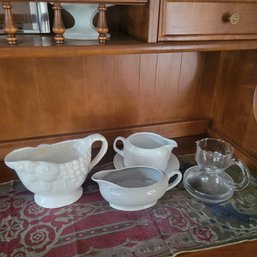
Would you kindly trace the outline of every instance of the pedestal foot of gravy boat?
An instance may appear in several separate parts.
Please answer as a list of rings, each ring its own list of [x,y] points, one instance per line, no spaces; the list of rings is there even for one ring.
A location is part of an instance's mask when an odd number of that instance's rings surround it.
[[[65,206],[75,202],[82,196],[83,191],[82,187],[79,187],[78,189],[72,192],[71,192],[67,195],[52,195],[54,196],[47,195],[43,195],[35,194],[34,197],[35,202],[40,206],[46,208],[57,208]]]

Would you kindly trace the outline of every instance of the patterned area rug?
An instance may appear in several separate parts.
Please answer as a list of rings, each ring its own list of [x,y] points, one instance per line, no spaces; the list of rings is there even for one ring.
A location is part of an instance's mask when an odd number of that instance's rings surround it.
[[[257,181],[253,176],[249,186],[243,190],[236,192],[230,200],[221,204],[209,204],[198,201],[189,195],[181,183],[175,188],[168,192],[151,208],[139,211],[129,212],[119,211],[111,208],[101,196],[98,190],[98,186],[89,180],[84,185],[84,193],[81,199],[75,203],[65,207],[53,209],[47,209],[40,207],[34,202],[32,193],[26,190],[20,182],[14,181],[0,185],[0,257],[6,256],[17,257],[31,256],[35,257],[44,256],[60,256],[64,257],[79,256],[129,257],[164,256],[175,255],[182,252],[218,246],[257,238]],[[190,166],[195,165],[193,155],[180,157],[181,171],[185,171]],[[113,168],[112,162],[99,169]]]

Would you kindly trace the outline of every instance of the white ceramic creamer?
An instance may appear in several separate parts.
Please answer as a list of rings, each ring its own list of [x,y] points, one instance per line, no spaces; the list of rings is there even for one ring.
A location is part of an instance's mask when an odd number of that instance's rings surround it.
[[[169,139],[157,134],[149,132],[141,132],[130,135],[128,138],[126,138],[120,136],[116,138],[113,144],[114,150],[124,158],[123,162],[126,167],[133,166],[149,166],[165,171],[167,168],[169,160],[171,156],[171,153],[174,147],[177,147],[177,143],[173,140]],[[120,141],[123,143],[124,148],[121,150],[117,147],[117,142]]]

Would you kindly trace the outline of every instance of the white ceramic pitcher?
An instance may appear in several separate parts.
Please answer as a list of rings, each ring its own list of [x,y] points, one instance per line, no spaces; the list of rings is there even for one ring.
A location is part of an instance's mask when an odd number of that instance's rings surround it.
[[[85,180],[89,171],[100,161],[107,151],[108,147],[107,141],[101,134],[94,134],[81,139],[69,140],[53,144],[45,144],[34,147],[27,147],[18,149],[11,152],[5,157],[5,164],[9,167],[15,170],[20,179],[26,188],[34,193],[35,202],[42,207],[53,208],[64,206],[72,203],[78,200],[81,196],[83,192],[81,185]],[[92,144],[97,141],[103,142],[97,155],[91,161],[91,156]]]
[[[173,140],[164,137],[158,134],[153,133],[149,132],[139,132],[133,134],[126,138],[120,136],[116,138],[113,144],[114,150],[123,157],[123,162],[126,167],[133,166],[149,166],[165,171],[167,168],[171,153],[174,147],[177,147],[177,143]],[[124,148],[121,150],[117,147],[117,142],[120,141],[123,143]]]

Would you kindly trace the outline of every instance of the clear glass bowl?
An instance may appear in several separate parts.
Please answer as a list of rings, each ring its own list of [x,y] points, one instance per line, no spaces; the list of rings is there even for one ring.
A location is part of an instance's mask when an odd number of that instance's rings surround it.
[[[234,191],[228,183],[226,183],[226,179],[228,181],[234,182],[232,178],[226,173],[208,172],[200,170],[198,166],[193,166],[185,171],[183,178],[183,183],[186,190],[194,197],[199,200],[210,203],[218,203],[223,202],[229,199],[233,196]]]

